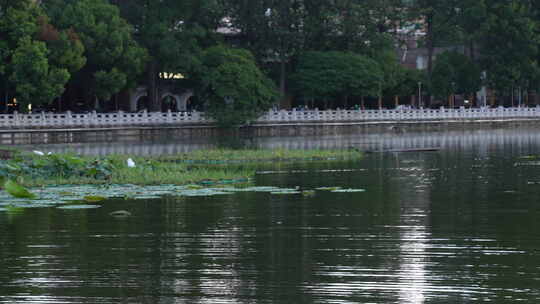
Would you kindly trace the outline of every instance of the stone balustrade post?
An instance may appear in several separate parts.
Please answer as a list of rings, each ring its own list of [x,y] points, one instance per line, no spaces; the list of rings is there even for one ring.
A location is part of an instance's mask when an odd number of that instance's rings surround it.
[[[170,109],[168,109],[167,112],[167,121],[168,123],[172,123],[173,122],[173,118],[172,113]]]
[[[69,126],[73,126],[74,125],[73,120],[72,113],[69,109],[66,113],[67,120],[67,124],[65,125]]]
[[[16,111],[14,111],[13,114],[14,121],[14,125],[18,127],[18,126],[22,125],[21,124],[18,112]]]
[[[149,114],[147,110],[148,109],[144,109],[142,113],[142,120],[144,124],[148,124],[149,122]]]

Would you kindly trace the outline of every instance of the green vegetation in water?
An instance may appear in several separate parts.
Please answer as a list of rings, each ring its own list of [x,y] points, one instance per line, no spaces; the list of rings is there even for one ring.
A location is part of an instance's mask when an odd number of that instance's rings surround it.
[[[208,164],[233,163],[245,163],[274,162],[311,161],[322,161],[339,160],[358,159],[362,156],[360,152],[351,149],[331,150],[307,150],[263,149],[259,150],[253,149],[238,150],[226,149],[211,149],[209,150],[199,150],[176,155],[160,157],[158,159],[163,161],[167,161],[191,163],[204,163]]]
[[[366,192],[366,190],[364,189],[336,189],[331,191],[331,192],[336,193],[351,193]]]
[[[229,195],[234,195],[238,193],[258,193],[262,195],[282,196],[295,195],[306,197],[313,197],[319,194],[315,189],[285,188],[270,186],[232,187],[223,185],[205,188],[195,185],[154,185],[111,184],[107,185],[67,185],[33,189],[33,199],[23,198],[16,198],[5,192],[0,191],[0,212],[6,212],[11,214],[19,213],[28,208],[58,208],[64,210],[96,209],[106,204],[108,199],[146,200],[159,199],[163,197],[205,197]],[[110,216],[119,217],[125,217],[128,211],[113,212]],[[343,192],[364,192],[364,189],[345,189]]]
[[[29,152],[14,152],[11,158],[0,160],[0,186],[4,191],[0,191],[0,212],[15,215],[29,208],[57,208],[68,211],[100,208],[109,199],[159,199],[164,196],[181,197],[202,197],[230,195],[240,192],[259,192],[274,195],[300,195],[306,197],[316,196],[316,190],[337,190],[342,188],[336,187],[326,187],[314,189],[286,188],[268,186],[248,187],[249,177],[254,176],[259,163],[270,162],[329,160],[360,158],[360,153],[353,151],[329,150],[205,150],[171,156],[146,158],[133,156],[85,157],[72,154],[47,154],[37,151]],[[346,189],[341,192],[359,192],[352,189]],[[121,213],[111,215],[118,217],[126,216]],[[34,187],[30,191],[25,187]],[[229,187],[233,183],[237,187]]]
[[[72,154],[46,154],[38,151],[30,152],[17,152],[10,160],[0,160],[0,186],[14,197],[32,199],[35,195],[24,187],[41,187],[59,185],[80,185],[95,184],[100,185],[123,184],[150,185],[188,185],[194,190],[200,187],[208,187],[219,185],[245,183],[256,173],[257,164],[267,162],[279,162],[356,159],[360,158],[361,154],[356,151],[346,150],[278,150],[204,150],[163,157],[140,157],[125,155],[114,155],[106,157],[84,157]],[[97,202],[105,199],[89,192],[84,200],[88,202]],[[63,196],[70,197],[69,193]]]

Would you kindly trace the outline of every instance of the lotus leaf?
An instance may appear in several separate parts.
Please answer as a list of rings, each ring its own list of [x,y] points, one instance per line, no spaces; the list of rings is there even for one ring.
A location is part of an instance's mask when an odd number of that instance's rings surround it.
[[[52,206],[50,205],[55,205],[59,204],[59,202],[54,200],[38,200],[33,202],[40,205],[47,205]]]
[[[109,215],[114,217],[121,218],[130,217],[132,215],[129,211],[123,210],[118,210],[120,211],[116,211],[109,213]]]
[[[302,190],[302,195],[306,197],[311,197],[316,195],[314,194],[316,194],[314,190],[304,190],[303,192]]]
[[[51,205],[43,204],[27,203],[25,204],[16,204],[12,205],[12,207],[19,208],[27,209],[34,208],[47,208],[51,207]]]
[[[199,185],[188,185],[184,186],[184,189],[202,189],[203,187]]]
[[[367,190],[363,189],[335,189],[337,190],[333,190],[330,192],[337,193],[353,193],[364,192]]]
[[[327,191],[333,191],[341,189],[341,187],[337,187],[337,186],[335,187],[320,187],[316,188],[316,190]]]
[[[150,195],[141,195],[139,196],[135,196],[132,198],[137,199],[143,200],[154,199],[158,199],[162,198],[160,196]]]
[[[56,208],[61,209],[70,210],[87,209],[94,209],[102,207],[99,205],[66,205],[64,206],[60,206]]]
[[[275,192],[270,192],[270,194],[275,195],[289,195],[296,194],[300,194],[303,192],[297,191],[273,191]]]
[[[17,198],[27,198],[34,199],[36,196],[32,193],[27,190],[27,189],[20,185],[10,179],[8,179],[4,184],[4,189],[11,195]]]
[[[99,202],[107,199],[105,198],[107,197],[100,196],[96,196],[88,195],[90,196],[85,196],[83,197],[84,201],[89,202]]]

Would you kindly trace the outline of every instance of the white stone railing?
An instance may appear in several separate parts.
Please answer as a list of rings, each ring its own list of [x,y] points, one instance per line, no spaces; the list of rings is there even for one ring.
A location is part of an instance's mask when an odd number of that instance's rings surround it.
[[[331,122],[340,123],[379,121],[422,121],[445,120],[488,120],[526,118],[540,118],[540,107],[528,108],[501,108],[443,109],[416,109],[382,110],[327,110],[323,111],[315,110],[302,111],[298,110],[288,111],[284,110],[276,111],[269,111],[255,122],[259,123],[275,123],[279,124],[296,123]],[[198,112],[168,112],[164,113],[156,112],[127,113],[123,112],[113,113],[95,113],[77,114],[68,112],[59,114],[55,113],[23,114],[0,114],[0,129],[18,128],[100,128],[134,126],[197,125],[213,123],[210,119],[204,118],[204,113]]]
[[[499,107],[501,108],[444,109],[411,109],[389,110],[333,110],[319,111],[315,110],[301,111],[272,111],[267,113],[260,118],[257,122],[271,122],[290,123],[313,122],[331,122],[374,121],[409,121],[444,120],[467,120],[527,118],[540,118],[540,107],[530,108],[507,108]]]
[[[82,114],[68,113],[50,113],[28,114],[10,114],[0,115],[0,128],[55,128],[78,127],[84,128],[89,127],[95,128],[104,127],[144,126],[149,126],[189,124],[195,124],[208,123],[209,121],[204,118],[201,112],[153,112],[127,113],[123,112],[111,113],[98,113],[94,112]]]

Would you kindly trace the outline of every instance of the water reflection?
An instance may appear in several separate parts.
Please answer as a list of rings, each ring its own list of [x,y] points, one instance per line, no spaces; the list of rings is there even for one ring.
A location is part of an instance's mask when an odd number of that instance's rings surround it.
[[[400,303],[419,304],[423,304],[425,300],[425,293],[429,290],[428,277],[429,275],[425,265],[429,264],[426,250],[428,246],[427,242],[430,237],[426,227],[426,218],[425,209],[417,209],[403,215],[400,243],[400,255],[399,284],[400,288],[399,295]]]
[[[51,209],[27,210],[21,213],[0,213],[0,303],[154,303],[165,304],[188,303],[400,303],[411,304],[491,302],[508,303],[517,301],[538,302],[540,274],[540,206],[537,201],[540,194],[540,177],[535,160],[521,157],[530,154],[540,154],[540,138],[523,130],[510,130],[491,134],[473,132],[442,134],[423,140],[412,136],[393,139],[382,137],[373,147],[400,147],[441,144],[443,149],[438,153],[370,154],[359,162],[315,163],[274,168],[256,177],[255,184],[310,189],[322,186],[337,186],[366,189],[366,193],[342,193],[318,192],[314,197],[292,196],[275,196],[265,193],[238,193],[230,196],[201,198],[169,198],[142,201],[114,200],[97,210],[66,211]],[[313,142],[332,142],[337,145],[359,141],[375,140],[375,136],[368,138],[317,139]],[[122,221],[107,214],[118,209],[130,210],[134,217]],[[268,143],[285,143],[290,139],[264,139]]]
[[[146,155],[173,154],[220,146],[274,149],[278,148],[293,149],[324,149],[341,148],[353,146],[363,150],[377,151],[391,149],[432,148],[436,147],[473,150],[481,157],[488,155],[495,147],[503,145],[520,150],[540,143],[540,133],[537,128],[525,127],[496,130],[468,130],[441,132],[403,133],[398,134],[390,133],[380,133],[356,135],[330,136],[276,137],[242,138],[207,138],[189,139],[157,138],[153,140],[101,142],[58,144],[27,145],[22,147],[38,149],[55,152],[71,151],[76,153],[88,155],[126,154]]]

